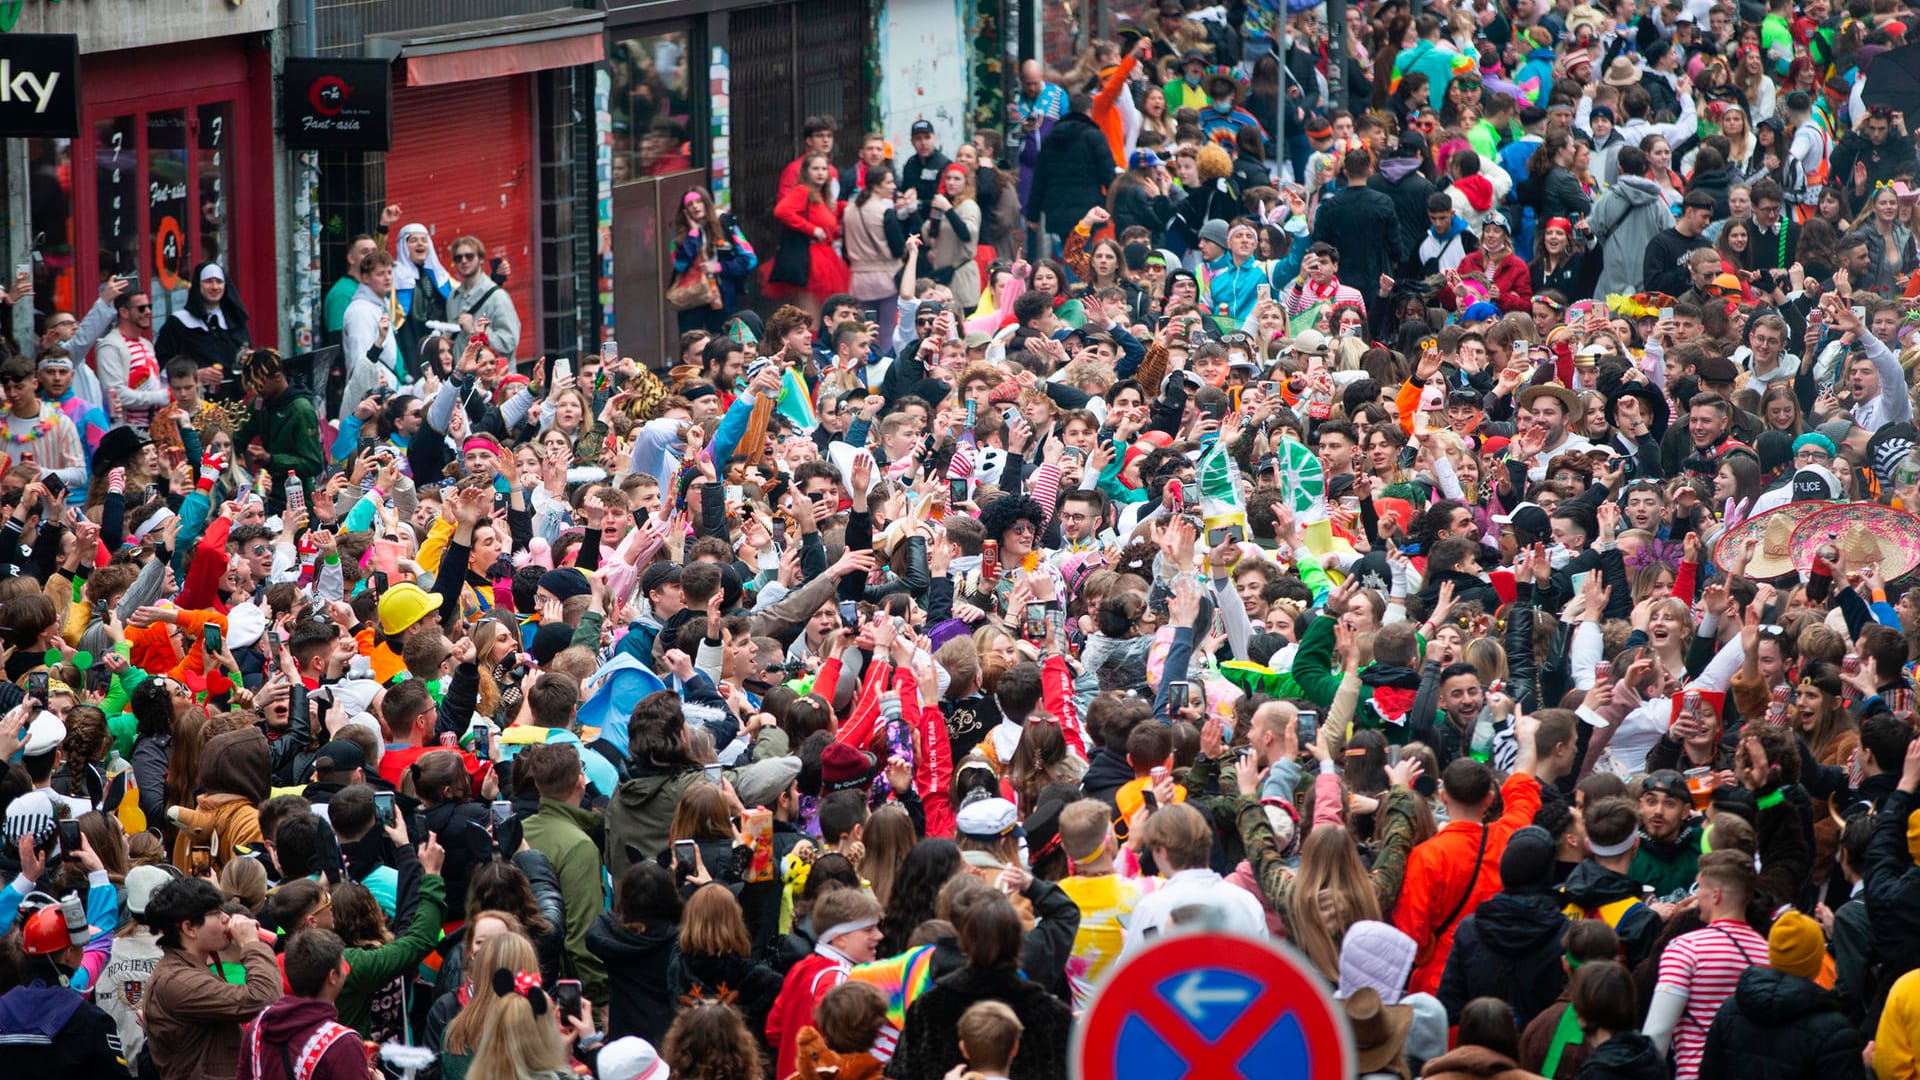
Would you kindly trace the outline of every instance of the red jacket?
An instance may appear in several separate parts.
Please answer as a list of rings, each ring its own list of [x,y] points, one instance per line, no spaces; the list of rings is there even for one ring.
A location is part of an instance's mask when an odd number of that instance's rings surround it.
[[[1431,838],[1413,848],[1407,861],[1404,883],[1393,914],[1393,923],[1417,942],[1418,950],[1409,992],[1436,993],[1458,923],[1473,913],[1479,903],[1502,889],[1498,866],[1506,844],[1515,831],[1531,823],[1542,802],[1538,780],[1529,773],[1515,772],[1501,788],[1505,809],[1500,819],[1485,828],[1485,843],[1482,851],[1482,825],[1455,820]],[[1479,871],[1475,876],[1474,857],[1480,851]]]
[[[1527,264],[1510,251],[1492,275],[1493,284],[1500,291],[1496,304],[1503,312],[1531,312],[1532,288],[1530,274]],[[1487,272],[1482,251],[1474,251],[1464,258],[1456,269],[1463,278]],[[1439,299],[1442,306],[1452,310],[1456,305],[1456,299],[1450,287],[1443,285]]]
[[[774,216],[784,226],[810,236],[816,227],[825,233],[825,243],[831,244],[840,237],[841,223],[834,204],[813,201],[808,187],[797,184],[777,199]]]
[[[788,1077],[794,1074],[798,1036],[801,1030],[814,1024],[814,1009],[828,992],[848,978],[848,964],[816,952],[799,961],[789,970],[768,1017],[766,1032],[767,1040],[776,1050],[776,1076]]]

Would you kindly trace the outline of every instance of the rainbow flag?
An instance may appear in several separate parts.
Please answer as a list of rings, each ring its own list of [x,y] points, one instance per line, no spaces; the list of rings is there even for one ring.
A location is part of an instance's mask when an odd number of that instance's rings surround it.
[[[932,960],[936,945],[923,945],[893,957],[853,966],[848,974],[850,978],[873,985],[887,996],[889,1022],[897,1029],[904,1028],[906,1012],[913,1002],[933,984]]]
[[[791,421],[803,432],[810,432],[817,427],[818,422],[807,385],[796,369],[788,366],[783,373],[782,391],[775,410]]]

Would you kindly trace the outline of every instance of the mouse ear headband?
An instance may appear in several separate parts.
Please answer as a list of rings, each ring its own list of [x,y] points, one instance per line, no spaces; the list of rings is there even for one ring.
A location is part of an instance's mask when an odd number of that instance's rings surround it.
[[[503,997],[516,993],[526,998],[531,1006],[535,1016],[544,1015],[548,1009],[549,999],[542,987],[538,975],[525,972],[516,972],[501,967],[495,971],[492,978],[492,985],[496,994]]]

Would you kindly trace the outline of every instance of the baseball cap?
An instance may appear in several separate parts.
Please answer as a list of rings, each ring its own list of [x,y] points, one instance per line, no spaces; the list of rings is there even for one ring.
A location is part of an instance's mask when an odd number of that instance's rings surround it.
[[[911,126],[909,135],[934,134],[934,128],[930,121],[923,119],[914,122]]]
[[[366,759],[364,753],[357,744],[350,740],[342,739],[333,739],[323,746],[315,759],[315,771],[348,772],[366,767]],[[323,761],[329,763],[325,769],[320,768]]]
[[[677,583],[681,580],[682,567],[673,562],[654,562],[644,571],[640,580],[640,589],[642,597],[666,584]]]
[[[1642,794],[1657,792],[1678,800],[1692,802],[1692,794],[1683,775],[1675,770],[1667,769],[1654,771],[1646,776],[1642,785]]]

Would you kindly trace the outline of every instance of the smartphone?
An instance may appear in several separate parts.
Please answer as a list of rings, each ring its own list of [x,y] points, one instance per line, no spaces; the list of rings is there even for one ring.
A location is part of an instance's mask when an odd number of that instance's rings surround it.
[[[1313,710],[1297,710],[1297,733],[1299,745],[1308,746],[1317,740],[1317,712]]]
[[[85,690],[90,693],[103,693],[110,687],[111,673],[104,665],[93,665],[88,668],[85,674]]]
[[[1047,609],[1046,604],[1041,602],[1030,602],[1026,605],[1022,636],[1027,640],[1037,642],[1045,639],[1047,626],[1046,619]]]
[[[1210,547],[1217,547],[1227,544],[1238,544],[1244,541],[1244,531],[1239,525],[1235,524],[1208,530],[1208,543]]]
[[[704,778],[709,782],[718,785],[723,780],[723,767],[719,764],[709,764],[703,766]]]
[[[1278,382],[1270,381],[1262,381],[1259,385],[1260,392],[1266,397],[1276,397],[1280,395],[1281,391],[1281,387]]]
[[[375,791],[373,797],[377,818],[384,825],[391,825],[394,820],[394,794],[390,792]]]
[[[696,842],[692,840],[681,840],[674,843],[674,854],[676,863],[690,871],[694,870],[698,856],[698,851]]]
[[[27,694],[37,705],[44,707],[49,701],[49,675],[44,669],[29,674],[27,684]]]
[[[787,528],[784,520],[776,517],[772,523],[772,535],[774,542],[784,548],[787,543]]]
[[[877,309],[868,308],[863,311],[866,323],[878,325],[878,314]]]
[[[1141,792],[1143,804],[1148,811],[1157,811],[1159,808],[1156,795],[1150,787],[1143,787]]]
[[[508,800],[494,800],[491,804],[491,815],[496,824],[505,823],[513,817],[513,810],[512,803]]]
[[[1225,402],[1205,402],[1198,405],[1199,412],[1206,418],[1217,422],[1221,420],[1225,412]]]
[[[212,623],[207,623],[203,628],[203,639],[206,651],[210,653],[218,653],[223,648],[223,635],[219,625]]]
[[[1183,680],[1169,682],[1169,713],[1176,713],[1190,702],[1189,683]]]
[[[969,493],[968,489],[969,483],[966,478],[950,478],[948,497],[949,505],[957,505],[966,501]]]
[[[82,844],[81,832],[77,820],[65,819],[57,823],[60,848],[65,854],[74,854],[79,852]]]
[[[580,1018],[583,1006],[583,996],[580,981],[575,979],[562,979],[555,982],[553,996],[561,1016],[565,1018]]]
[[[509,507],[509,494],[505,492],[496,491],[493,496],[493,509],[496,513],[506,511]]]
[[[1659,318],[1663,320],[1671,320],[1674,316],[1674,308],[1670,307],[1663,307],[1659,309]]]
[[[41,478],[41,482],[47,490],[50,497],[56,501],[64,497],[66,490],[66,484],[57,472],[50,472]]]
[[[203,877],[212,873],[213,865],[212,851],[210,845],[191,845],[189,852],[189,877]]]
[[[611,339],[602,343],[600,351],[601,361],[604,365],[615,363],[619,360],[619,349],[617,341]]]

